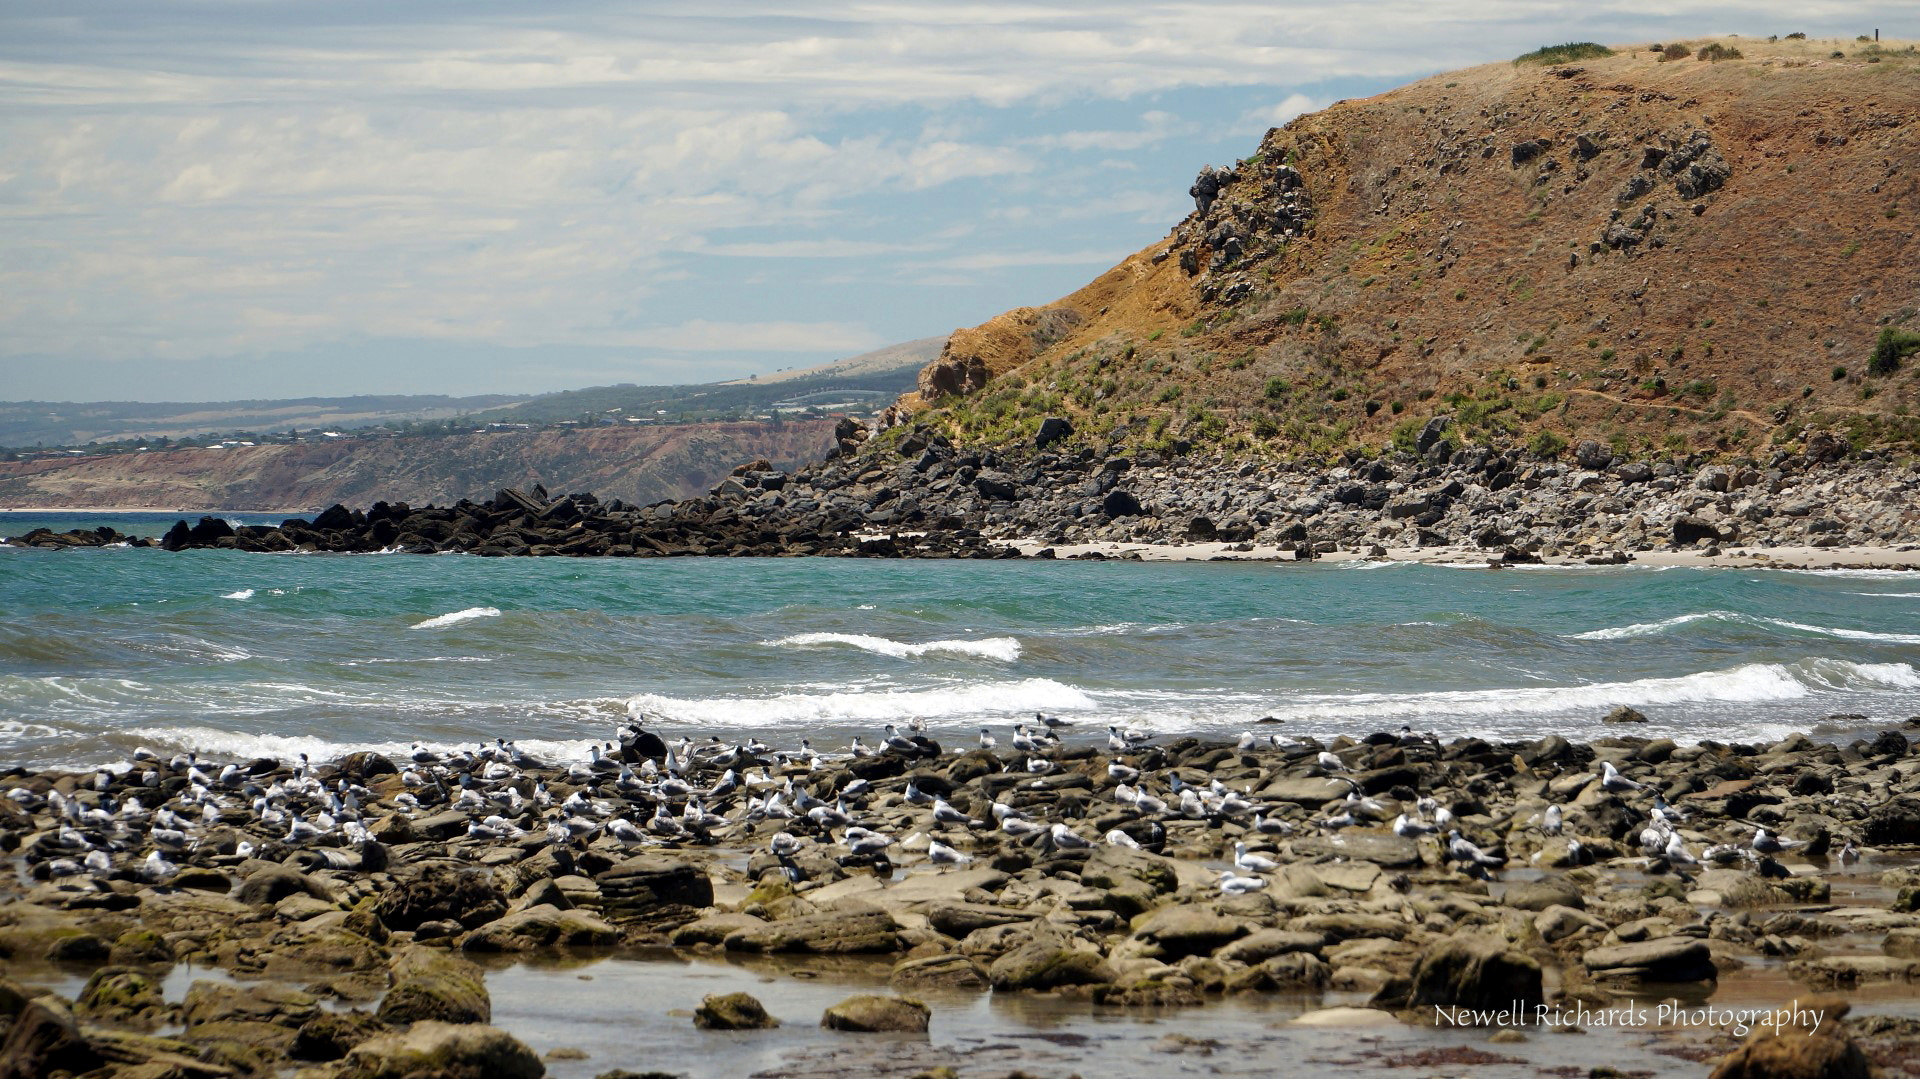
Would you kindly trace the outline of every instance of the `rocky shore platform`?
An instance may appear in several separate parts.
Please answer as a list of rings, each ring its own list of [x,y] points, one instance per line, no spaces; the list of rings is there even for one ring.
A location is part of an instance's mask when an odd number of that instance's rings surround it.
[[[15,546],[82,547],[120,543],[249,551],[467,553],[485,556],[604,556],[1105,557],[1103,545],[1207,545],[1230,556],[1304,560],[1329,554],[1386,557],[1389,550],[1472,555],[1496,563],[1621,563],[1647,551],[1713,555],[1738,547],[1753,558],[1774,550],[1815,552],[1782,564],[1818,564],[1823,552],[1920,553],[1920,473],[1819,432],[1807,436],[1804,452],[1736,462],[1616,460],[1610,448],[1587,440],[1552,458],[1485,446],[1456,448],[1438,419],[1406,450],[1316,464],[1074,448],[1065,421],[1048,421],[1036,447],[967,451],[926,427],[879,432],[843,420],[832,458],[788,474],[759,461],[743,465],[705,497],[637,506],[580,493],[556,497],[537,486],[439,508],[380,502],[362,511],[336,506],[312,518],[236,528],[216,516],[180,522],[158,539],[137,539],[111,531],[30,533],[7,541]]]
[[[1258,728],[1230,744],[1036,726],[1014,732],[1015,748],[946,752],[924,736],[890,732],[878,748],[837,755],[715,743],[669,745],[636,726],[586,761],[534,761],[507,742],[452,755],[355,753],[335,762],[141,757],[128,768],[67,773],[16,769],[0,777],[0,840],[15,871],[0,882],[0,1076],[541,1076],[549,1065],[513,1031],[495,1028],[485,965],[503,956],[778,955],[884,963],[890,990],[841,1000],[819,1018],[827,1031],[925,1036],[934,1000],[962,992],[1044,996],[1092,1007],[1167,1016],[1227,998],[1333,993],[1366,1005],[1309,1012],[1297,1023],[1484,1027],[1485,1045],[1428,1065],[1484,1063],[1532,1032],[1654,1001],[1711,1005],[1718,982],[1761,969],[1783,978],[1778,1025],[1695,1028],[1665,1048],[1675,1075],[1892,1076],[1920,1066],[1920,1018],[1847,1010],[1847,997],[1920,977],[1920,762],[1899,730],[1839,746],[1796,735],[1766,746],[1611,738],[1500,743],[1398,732],[1320,743]],[[607,1001],[609,1022],[629,1008],[685,1008],[698,1028],[736,1031],[773,1025],[757,999],[687,989],[687,1000]],[[605,1075],[647,1074],[648,1049],[637,1045]],[[49,990],[48,972],[84,984],[69,999]]]

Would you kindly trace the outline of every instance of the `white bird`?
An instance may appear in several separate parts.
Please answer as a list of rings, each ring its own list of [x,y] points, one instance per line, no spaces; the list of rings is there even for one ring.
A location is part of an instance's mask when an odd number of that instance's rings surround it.
[[[929,859],[936,865],[964,865],[973,862],[973,856],[961,852],[937,839],[930,838],[928,850]]]
[[[1054,771],[1058,766],[1055,762],[1034,756],[1027,761],[1025,767],[1028,774],[1042,775]]]
[[[1252,873],[1261,873],[1274,872],[1280,868],[1280,863],[1263,855],[1249,851],[1245,842],[1236,842],[1235,847],[1235,856],[1234,863],[1237,868]]]
[[[845,831],[843,841],[853,855],[868,855],[879,854],[893,843],[893,838],[877,831],[857,827],[850,827]]]
[[[1000,829],[1009,836],[1018,839],[1025,839],[1044,832],[1048,831],[1048,826],[1042,823],[1028,820],[1021,817],[1010,816],[1001,820]]]
[[[1544,815],[1541,830],[1546,836],[1557,836],[1561,833],[1563,825],[1562,808],[1557,804],[1549,806]]]
[[[804,841],[788,832],[782,831],[774,834],[771,838],[769,844],[769,851],[778,857],[790,857],[801,849]]]
[[[1687,851],[1679,834],[1673,833],[1662,853],[1670,863],[1678,865],[1699,865],[1698,859]]]
[[[933,797],[921,791],[914,780],[908,779],[903,795],[904,799],[908,804],[925,806],[933,804]]]
[[[1329,772],[1343,772],[1348,770],[1344,761],[1334,754],[1328,751],[1320,751],[1316,759],[1322,770]]]
[[[1219,891],[1225,895],[1239,895],[1246,894],[1266,888],[1268,883],[1264,878],[1240,876],[1230,871],[1223,871],[1218,884]]]
[[[936,798],[933,805],[933,815],[936,822],[952,824],[962,824],[968,827],[978,827],[983,825],[983,821],[971,818],[953,807],[942,798]]]
[[[1778,854],[1803,844],[1798,841],[1785,840],[1768,834],[1764,827],[1757,827],[1751,846],[1754,851],[1764,854]]]
[[[1257,738],[1251,730],[1241,732],[1236,744],[1236,749],[1241,753],[1251,752],[1257,744]]]
[[[633,823],[623,818],[614,818],[605,824],[606,833],[624,848],[629,850],[645,845],[648,841],[646,835]],[[589,822],[589,827],[597,827]],[[569,836],[572,829],[567,829]]]
[[[1107,775],[1120,783],[1130,783],[1138,779],[1140,774],[1138,769],[1126,765],[1117,760],[1112,760],[1107,767]]]
[[[168,860],[158,851],[147,851],[145,861],[140,863],[140,879],[157,882],[162,881],[170,881],[180,872],[180,868]]]
[[[914,741],[901,734],[895,724],[886,724],[885,729],[885,745],[889,748],[908,753],[918,753],[920,748]]]
[[[1256,814],[1253,821],[1254,830],[1262,834],[1277,835],[1291,835],[1294,830],[1293,824],[1277,818]]]
[[[1086,849],[1093,845],[1090,841],[1071,831],[1065,823],[1056,822],[1052,825],[1050,834],[1054,845],[1062,849]]]
[[[1449,833],[1448,855],[1454,860],[1465,862],[1475,866],[1494,868],[1505,865],[1505,859],[1489,854],[1460,834],[1459,830],[1454,830]]]
[[[1115,828],[1108,831],[1103,838],[1109,845],[1134,849],[1140,849],[1140,844],[1124,831]]]
[[[861,737],[857,735],[852,738],[849,750],[854,758],[865,758],[873,756],[875,751],[864,743]]]
[[[1397,816],[1392,826],[1393,833],[1408,838],[1416,838],[1437,832],[1437,826],[1409,816],[1403,812]]]
[[[979,732],[978,741],[979,747],[985,749],[993,749],[998,743],[987,727],[981,727]]]
[[[1621,792],[1630,790],[1641,791],[1646,789],[1645,785],[1630,779],[1621,774],[1611,761],[1602,761],[1602,789],[1612,792]]]

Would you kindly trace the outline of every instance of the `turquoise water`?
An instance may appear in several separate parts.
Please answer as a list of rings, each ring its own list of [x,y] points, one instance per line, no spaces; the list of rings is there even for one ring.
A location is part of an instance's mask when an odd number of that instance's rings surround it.
[[[1844,740],[1920,712],[1920,575],[1622,567],[1491,571],[1398,564],[1183,564],[833,560],[494,560],[455,556],[295,556],[206,551],[0,549],[0,764],[98,764],[124,759],[136,745],[228,755],[314,753],[510,737],[539,752],[578,754],[632,714],[649,714],[668,734],[757,736],[787,746],[808,735],[823,749],[916,717],[945,745],[970,744],[982,723],[1000,732],[1039,709],[1075,721],[1092,737],[1107,723],[1229,736],[1268,716],[1286,732],[1328,735],[1400,728],[1507,737],[1602,734],[1599,717],[1618,703],[1640,707],[1653,721],[1633,733],[1754,742],[1809,728]]]

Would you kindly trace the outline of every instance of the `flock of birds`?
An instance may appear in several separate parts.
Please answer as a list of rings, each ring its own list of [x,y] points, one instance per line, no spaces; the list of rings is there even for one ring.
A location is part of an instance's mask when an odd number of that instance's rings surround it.
[[[551,767],[504,739],[448,754],[417,744],[397,762],[400,790],[385,799],[336,770],[324,782],[304,753],[290,771],[207,764],[191,753],[165,758],[141,748],[128,769],[94,771],[74,794],[15,787],[5,795],[30,812],[49,811],[58,823],[31,842],[24,855],[35,878],[130,876],[156,885],[173,879],[186,859],[229,865],[250,857],[286,858],[297,851],[311,868],[383,868],[387,852],[365,823],[368,811],[458,812],[472,841],[551,844],[561,860],[602,837],[621,850],[752,840],[773,827],[765,849],[793,881],[808,877],[799,857],[813,847],[840,862],[892,870],[891,851],[924,849],[927,861],[940,868],[969,865],[983,832],[1054,851],[1103,845],[1159,850],[1173,820],[1234,822],[1255,840],[1283,838],[1306,828],[1328,832],[1381,825],[1406,838],[1439,837],[1445,860],[1484,878],[1507,861],[1464,836],[1449,808],[1428,795],[1394,816],[1350,777],[1349,762],[1312,742],[1247,732],[1236,743],[1242,754],[1275,750],[1348,787],[1344,798],[1319,817],[1288,803],[1268,804],[1219,780],[1191,783],[1174,767],[1149,768],[1152,733],[1107,727],[1109,796],[1128,819],[1093,839],[1068,822],[1034,815],[1045,800],[996,797],[979,818],[951,804],[932,780],[908,779],[899,793],[914,813],[882,812],[874,784],[844,767],[813,776],[823,766],[891,753],[921,758],[938,752],[918,723],[887,725],[873,746],[857,735],[843,753],[820,753],[803,737],[797,750],[776,750],[758,740],[669,743],[631,722],[582,760]],[[1603,760],[1597,783],[1625,799],[1652,797],[1637,844],[1649,860],[1681,872],[1699,864],[1747,861],[1769,876],[1788,873],[1773,856],[1799,845],[1757,827],[1750,842],[1690,851],[1677,828],[1684,816],[1655,792]],[[1072,764],[1058,758],[1065,720],[1038,714],[1010,733],[1018,769],[1031,777],[1001,790],[1049,786],[1048,777]],[[1216,887],[1229,896],[1262,890],[1281,863],[1240,840]],[[1565,811],[1552,804],[1526,824],[1546,836],[1561,837]],[[1400,745],[1438,747],[1437,737],[1402,728]],[[978,746],[993,751],[999,739],[982,727]],[[1583,857],[1578,838],[1565,837],[1569,860]],[[216,831],[225,829],[227,842],[207,845]]]

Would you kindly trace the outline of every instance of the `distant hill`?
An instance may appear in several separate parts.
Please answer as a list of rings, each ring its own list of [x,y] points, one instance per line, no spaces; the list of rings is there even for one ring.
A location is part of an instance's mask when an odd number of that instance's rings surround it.
[[[1194,212],[1159,241],[1053,305],[1018,309],[956,333],[905,403],[926,421],[971,444],[1029,443],[1044,416],[1070,417],[1079,443],[1324,458],[1350,448],[1410,447],[1429,422],[1446,416],[1454,443],[1504,444],[1550,455],[1583,438],[1641,458],[1698,452],[1764,456],[1822,428],[1905,456],[1920,451],[1920,229],[1920,56],[1910,44],[1725,38],[1555,51],[1437,76],[1375,97],[1338,103],[1269,132],[1244,160],[1200,174]]]
[[[634,418],[660,422],[680,422],[752,417],[778,411],[797,413],[809,408],[874,412],[914,386],[919,369],[938,355],[945,338],[928,338],[902,344],[822,366],[720,383],[660,386],[614,385],[555,393],[477,414],[476,421],[508,423],[551,423],[565,420],[602,421],[614,418]]]
[[[555,493],[585,491],[640,504],[705,493],[739,463],[765,457],[782,468],[819,458],[832,444],[833,419],[809,419],[775,423],[736,423],[653,426],[624,425],[401,438],[373,438],[0,462],[0,506],[228,509],[316,509],[339,503],[362,507],[378,500],[449,503],[463,497],[486,498],[502,487],[541,483]]]
[[[810,368],[794,369],[759,375],[751,379],[734,380],[730,385],[764,385],[808,378],[843,378],[890,374],[909,367],[915,372],[940,353],[946,336],[924,338],[893,345],[874,351]]]
[[[248,431],[284,432],[290,429],[348,429],[392,423],[443,419],[515,403],[524,396],[492,395],[457,397],[430,395],[390,395],[209,402],[0,402],[0,446],[23,448],[36,445],[67,446],[132,439],[177,438]]]

